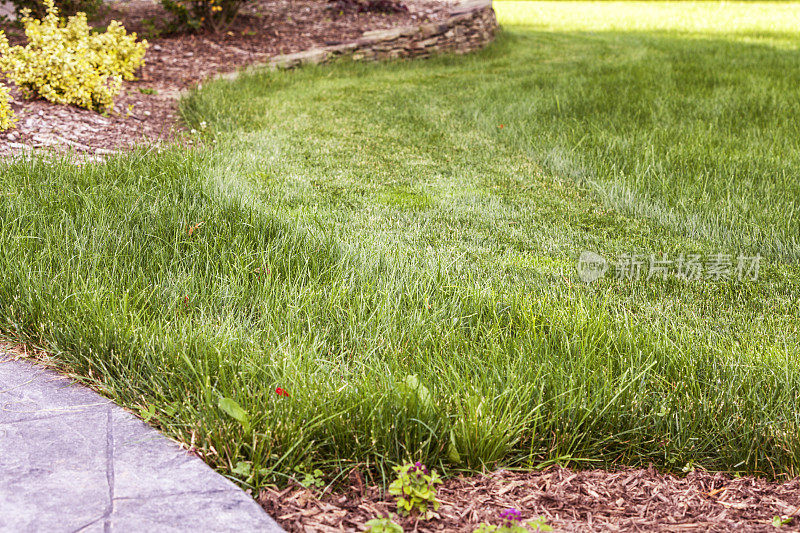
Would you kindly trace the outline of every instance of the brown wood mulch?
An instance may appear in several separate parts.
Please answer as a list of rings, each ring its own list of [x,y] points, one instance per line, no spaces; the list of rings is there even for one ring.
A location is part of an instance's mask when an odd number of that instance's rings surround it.
[[[165,141],[175,136],[183,130],[176,117],[176,101],[182,91],[215,74],[233,71],[240,67],[263,62],[273,56],[354,40],[366,31],[439,20],[447,14],[448,1],[414,0],[405,2],[409,11],[393,13],[341,11],[325,0],[258,0],[248,5],[228,30],[217,34],[152,36],[155,22],[167,19],[159,3],[152,0],[130,0],[112,4],[95,24],[100,26],[110,20],[121,20],[128,30],[147,38],[151,45],[137,81],[125,83],[112,111],[103,115],[76,107],[55,105],[40,99],[27,100],[8,82],[13,98],[11,105],[19,119],[16,127],[0,134],[0,157],[22,153],[34,147],[73,151],[97,158],[141,143]],[[17,27],[0,25],[14,44],[22,43],[22,36]]]
[[[682,532],[775,531],[773,518],[783,518],[782,530],[800,532],[800,477],[782,484],[751,477],[733,478],[697,470],[682,478],[660,473],[653,469],[626,469],[613,472],[598,470],[575,471],[557,466],[541,472],[521,473],[502,470],[481,476],[459,477],[446,481],[439,490],[440,506],[437,518],[425,522],[398,518],[393,497],[382,493],[376,486],[365,487],[359,471],[350,472],[350,488],[345,492],[320,494],[296,485],[281,490],[266,488],[259,494],[259,502],[288,532],[316,533],[363,531],[365,522],[378,516],[391,516],[408,531],[447,531],[472,532],[480,522],[501,523],[500,512],[510,508],[519,510],[526,521],[542,516],[555,531],[659,531]]]

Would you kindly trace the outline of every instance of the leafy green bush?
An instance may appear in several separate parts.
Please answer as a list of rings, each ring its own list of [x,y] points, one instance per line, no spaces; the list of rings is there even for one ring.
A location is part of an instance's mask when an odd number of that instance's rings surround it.
[[[161,0],[162,6],[172,15],[177,26],[182,29],[197,30],[203,29],[215,33],[228,27],[235,17],[245,0]]]
[[[88,25],[86,15],[81,13],[71,17],[64,23],[59,18],[59,12],[51,0],[45,0],[48,12],[42,21],[27,14],[22,19],[28,41],[26,46],[10,46],[5,36],[0,33],[0,71],[19,86],[27,96],[37,95],[52,102],[60,104],[72,104],[89,109],[104,110],[113,107],[113,101],[121,87],[122,80],[132,80],[136,69],[142,65],[147,46],[147,41],[136,42],[136,33],[128,35],[120,22],[112,21],[105,32],[93,33]]]
[[[81,12],[86,13],[88,17],[92,17],[99,11],[103,4],[103,0],[55,0],[54,5],[58,9],[62,16],[71,16]],[[47,15],[47,2],[42,0],[10,0],[10,3],[14,6],[16,14],[21,17],[28,11],[32,17],[41,19]]]
[[[16,119],[14,113],[9,104],[10,97],[9,90],[6,86],[0,83],[0,131],[4,131],[10,128],[15,123]]]
[[[389,493],[397,497],[398,512],[405,517],[415,513],[422,519],[430,519],[441,503],[437,500],[437,490],[436,485],[443,483],[435,471],[429,472],[427,468],[419,462],[402,465],[394,468],[398,478],[389,486]]]

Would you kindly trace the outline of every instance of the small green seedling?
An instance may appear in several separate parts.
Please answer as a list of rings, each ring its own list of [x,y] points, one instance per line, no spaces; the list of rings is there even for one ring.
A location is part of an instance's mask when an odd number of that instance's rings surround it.
[[[500,513],[502,523],[498,525],[485,522],[480,524],[474,531],[474,533],[530,533],[531,531],[548,532],[552,531],[552,528],[543,516],[536,519],[523,522],[521,512],[515,509],[506,509]]]
[[[398,524],[391,520],[391,519],[387,517],[385,518],[375,518],[365,523],[366,528],[365,533],[403,533],[403,528]]]
[[[152,419],[155,414],[155,404],[150,404],[145,408],[140,408],[139,413],[144,422],[148,422]]]
[[[777,528],[781,528],[782,526],[791,524],[794,518],[795,517],[789,516],[781,516],[775,515],[772,520],[772,525]]]
[[[540,516],[536,519],[530,520],[526,522],[526,525],[534,531],[549,532],[554,530],[547,522],[546,517]]]
[[[298,468],[295,468],[296,471],[304,476],[303,479],[299,481],[300,485],[306,488],[316,488],[318,489],[324,487],[325,484],[324,479],[324,473],[318,469],[314,469],[312,473],[304,472]]]
[[[229,398],[221,397],[218,402],[219,409],[240,423],[245,432],[249,431],[250,423],[247,411],[240,406],[235,400]]]
[[[403,516],[415,515],[424,520],[431,518],[440,505],[437,496],[437,490],[436,485],[443,483],[435,471],[430,471],[420,462],[404,464],[394,468],[398,478],[389,486],[389,493],[397,497],[398,512]]]
[[[271,471],[266,468],[259,468],[250,461],[238,461],[235,467],[231,467],[231,472],[237,476],[242,481],[249,483],[253,483],[259,475],[263,477],[270,475]]]
[[[231,471],[235,474],[244,478],[249,478],[251,474],[252,469],[251,464],[247,462],[239,461],[236,465]]]

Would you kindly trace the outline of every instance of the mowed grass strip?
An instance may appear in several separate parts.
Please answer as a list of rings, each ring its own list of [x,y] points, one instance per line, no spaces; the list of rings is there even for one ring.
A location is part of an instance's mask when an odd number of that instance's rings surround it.
[[[798,335],[798,142],[791,114],[798,99],[797,35],[768,16],[747,18],[762,6],[732,4],[736,16],[764,22],[744,32],[681,26],[685,9],[716,9],[715,4],[648,4],[635,7],[676,28],[600,25],[630,8],[609,4],[589,28],[574,3],[497,4],[506,26],[495,45],[474,56],[374,65],[346,64],[256,75],[207,85],[183,102],[184,117],[197,128],[205,121],[205,147],[192,151],[143,152],[80,168],[57,162],[19,162],[3,167],[0,184],[0,328],[7,336],[45,347],[59,363],[185,442],[193,442],[208,462],[250,486],[321,467],[333,482],[340,469],[360,462],[381,478],[393,463],[415,458],[448,471],[502,465],[527,469],[555,462],[584,465],[653,464],[675,470],[694,467],[776,476],[796,474],[800,465]],[[623,253],[762,254],[759,281],[603,280],[587,286],[574,272],[577,256],[590,248],[610,258]]]

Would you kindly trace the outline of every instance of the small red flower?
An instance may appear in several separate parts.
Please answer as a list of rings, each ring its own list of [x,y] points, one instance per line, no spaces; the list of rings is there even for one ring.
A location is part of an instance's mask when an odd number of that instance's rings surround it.
[[[280,387],[278,387],[275,389],[275,393],[279,396],[285,397],[289,397],[289,393],[284,389]]]

